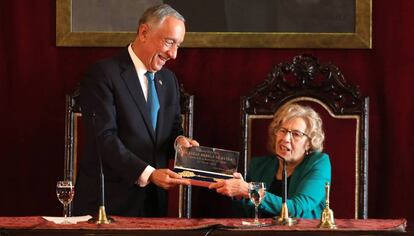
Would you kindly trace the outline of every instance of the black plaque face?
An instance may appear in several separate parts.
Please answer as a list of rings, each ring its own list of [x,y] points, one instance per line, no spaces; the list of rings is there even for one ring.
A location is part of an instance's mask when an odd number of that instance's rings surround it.
[[[174,171],[186,178],[190,178],[196,180],[209,182],[213,182],[222,179],[233,178],[232,174],[237,171],[239,152],[232,151],[208,147],[198,146],[200,147],[181,148],[181,150],[176,151],[174,167]]]

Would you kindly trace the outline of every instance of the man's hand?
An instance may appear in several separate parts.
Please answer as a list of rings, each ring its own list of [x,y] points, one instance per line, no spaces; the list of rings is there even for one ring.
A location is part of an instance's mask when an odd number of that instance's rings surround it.
[[[190,180],[188,179],[183,178],[178,174],[174,172],[169,169],[157,169],[152,172],[152,173],[149,178],[150,181],[156,185],[162,188],[167,190],[170,188],[180,184],[185,185],[190,185]]]
[[[176,147],[179,148],[183,147],[188,148],[192,146],[199,146],[199,144],[196,140],[188,138],[184,136],[179,136],[178,138],[177,136],[176,143]]]

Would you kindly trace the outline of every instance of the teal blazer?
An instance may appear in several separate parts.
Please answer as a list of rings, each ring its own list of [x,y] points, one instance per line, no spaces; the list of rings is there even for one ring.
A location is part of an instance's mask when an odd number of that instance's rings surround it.
[[[331,167],[329,157],[326,153],[314,152],[307,156],[296,168],[290,178],[288,189],[287,205],[290,216],[298,218],[319,219],[325,206],[325,184],[331,180]],[[274,156],[267,157],[258,157],[252,159],[247,176],[247,182],[253,181],[264,182],[269,188],[276,174],[279,164],[278,159]],[[267,192],[259,208],[259,212],[263,212],[269,215],[276,216],[280,215],[282,200],[280,196]],[[245,199],[237,202],[238,211],[242,213],[242,217],[248,217],[252,216],[254,205],[248,200]]]

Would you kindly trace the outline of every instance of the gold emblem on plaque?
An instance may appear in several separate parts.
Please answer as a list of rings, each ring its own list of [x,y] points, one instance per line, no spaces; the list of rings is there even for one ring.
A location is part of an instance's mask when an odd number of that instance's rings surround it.
[[[208,176],[198,175],[191,171],[181,171],[183,172],[179,172],[177,173],[183,177],[191,178],[192,177],[196,177],[203,178],[212,179],[216,182],[223,179],[218,178],[213,178]]]

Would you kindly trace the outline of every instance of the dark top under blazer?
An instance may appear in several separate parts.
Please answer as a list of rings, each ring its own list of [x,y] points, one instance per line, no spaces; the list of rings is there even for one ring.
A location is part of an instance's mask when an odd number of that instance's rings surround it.
[[[152,128],[148,109],[136,71],[126,47],[117,55],[111,58],[103,60],[95,64],[89,69],[81,83],[81,88],[80,92],[82,115],[84,123],[85,151],[81,157],[74,204],[75,214],[79,215],[96,213],[99,205],[99,162],[97,150],[99,150],[103,163],[105,178],[105,192],[106,210],[108,214],[131,216],[161,216],[166,214],[166,192],[150,184],[144,188],[138,187],[135,183],[148,164],[158,169],[167,167],[169,157],[173,156],[173,143],[176,137],[183,133],[181,124],[179,88],[175,75],[169,70],[164,68],[155,74],[156,86],[160,104],[156,132]],[[93,124],[92,113],[96,113],[95,124]]]
[[[298,218],[319,219],[325,206],[325,186],[326,182],[330,183],[331,179],[331,166],[328,154],[320,152],[313,152],[305,157],[301,163],[296,167],[290,178],[288,188],[287,205],[290,216]],[[265,182],[266,186],[270,186],[277,172],[279,165],[279,160],[274,156],[252,158],[247,175],[247,181],[256,181]],[[266,213],[267,216],[279,216],[282,206],[282,198],[272,193],[267,192],[259,207],[259,211]],[[239,216],[248,217],[252,215],[253,204],[247,200],[235,201],[235,206]]]

